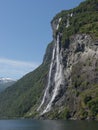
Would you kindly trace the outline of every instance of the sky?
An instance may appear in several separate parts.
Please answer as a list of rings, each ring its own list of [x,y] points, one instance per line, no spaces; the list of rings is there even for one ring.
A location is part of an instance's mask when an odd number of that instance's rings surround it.
[[[45,50],[47,46],[52,40],[52,31],[50,22],[56,14],[63,10],[67,10],[76,7],[78,4],[84,0],[0,0],[0,77],[8,77],[14,79],[19,79],[24,75],[32,71],[42,63],[43,57],[45,53]]]

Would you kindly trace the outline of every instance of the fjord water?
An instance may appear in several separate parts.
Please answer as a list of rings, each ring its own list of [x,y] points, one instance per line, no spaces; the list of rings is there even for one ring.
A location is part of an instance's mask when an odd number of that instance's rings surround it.
[[[0,120],[0,130],[98,130],[98,122],[96,121],[59,121],[53,120],[55,121],[51,120],[32,120],[26,119],[24,120]]]

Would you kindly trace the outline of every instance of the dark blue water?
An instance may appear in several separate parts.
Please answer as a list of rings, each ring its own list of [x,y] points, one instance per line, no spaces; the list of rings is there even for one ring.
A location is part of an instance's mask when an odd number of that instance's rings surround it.
[[[98,130],[98,122],[96,121],[57,121],[45,120],[47,121],[43,120],[45,121],[39,120],[0,120],[0,130]]]

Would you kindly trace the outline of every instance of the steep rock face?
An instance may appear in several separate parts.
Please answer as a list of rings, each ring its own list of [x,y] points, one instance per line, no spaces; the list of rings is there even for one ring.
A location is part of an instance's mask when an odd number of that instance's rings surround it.
[[[49,71],[47,84],[46,89],[44,93],[44,95],[41,103],[38,109],[38,112],[41,108],[42,106],[44,110],[43,111],[42,113],[41,111],[41,115],[42,115],[50,111],[54,105],[54,103],[58,101],[59,100],[61,95],[61,91],[63,90],[65,86],[64,77],[63,69],[62,54],[63,50],[62,49],[60,46],[60,35],[57,35],[57,39],[55,39],[54,44],[52,55],[50,67]]]
[[[64,50],[63,55],[63,61],[65,65],[65,72],[64,70],[65,76],[67,79],[71,77],[71,75],[72,67],[78,64],[79,63],[84,63],[84,70],[86,69],[86,71],[90,71],[89,72],[95,68],[98,56],[98,45],[94,44],[98,42],[94,42],[90,35],[84,34],[77,34],[75,35],[70,38],[70,42],[69,47]],[[95,61],[95,63],[91,63],[93,62]],[[87,66],[85,65],[88,64]],[[87,68],[85,68],[86,66]]]
[[[84,34],[76,34],[70,38],[70,43],[68,49],[67,47],[63,53],[63,62],[65,65],[64,69],[65,81],[67,84],[67,89],[64,95],[63,102],[65,101],[65,103],[70,112],[71,115],[69,116],[72,116],[76,118],[87,118],[91,116],[95,116],[92,114],[94,114],[92,110],[88,106],[89,103],[85,104],[84,102],[84,106],[82,106],[85,99],[87,95],[84,94],[85,92],[90,93],[91,99],[87,102],[91,101],[92,98],[96,98],[97,96],[98,91],[97,90],[95,95],[93,95],[94,88],[96,90],[95,86],[98,86],[98,70],[97,72],[98,64],[98,46],[96,43],[98,42],[93,41],[93,40],[90,35]],[[95,114],[96,116],[98,112],[96,110]],[[84,117],[83,113],[87,113],[86,114]],[[93,92],[88,92],[91,91]],[[91,115],[89,114],[92,113]]]
[[[40,115],[44,118],[58,118],[64,118],[85,119],[93,119],[98,118],[98,77],[97,79],[98,73],[98,48],[97,31],[98,33],[97,27],[98,27],[97,23],[98,19],[95,19],[97,9],[95,8],[98,3],[98,1],[97,0],[92,2],[91,0],[87,0],[87,1],[81,4],[76,8],[72,10],[66,11],[59,14],[53,19],[52,23],[53,35],[54,47],[53,51],[53,55],[50,66],[50,69],[52,72],[48,74],[49,79],[47,82],[50,84],[45,87],[43,99],[39,107],[43,107],[42,108],[39,112],[39,116]],[[58,65],[58,61],[55,59],[59,56],[57,52],[54,56],[55,45],[59,44],[59,55],[61,52],[61,59],[60,64],[62,64],[62,69],[63,73],[61,75],[60,70],[60,69]],[[56,76],[62,78],[61,82],[54,80]],[[88,12],[92,15],[88,18]],[[93,4],[92,8],[88,8],[92,4]],[[57,76],[57,70],[59,70],[59,74]],[[56,64],[53,65],[53,63],[56,62]],[[58,40],[58,35],[59,37],[59,43]],[[57,91],[56,96],[55,95],[55,91],[56,93]],[[51,64],[54,66],[51,67]],[[63,90],[62,87],[62,83],[63,85]],[[48,90],[51,88],[51,91]],[[51,97],[55,97],[54,99]],[[89,18],[90,18],[88,22],[88,19]],[[56,83],[59,82],[59,84]]]
[[[63,80],[64,85],[63,90],[60,86],[63,83],[59,84],[59,93],[56,95],[56,99],[58,100],[54,100],[52,103],[52,109],[51,109],[44,111],[43,112],[41,116],[43,116],[43,118],[67,118],[82,119],[91,118],[89,119],[97,118],[98,111],[97,108],[97,104],[98,100],[96,99],[98,96],[97,97],[98,91],[98,42],[93,40],[91,36],[87,34],[76,34],[72,36],[71,35],[69,45],[65,48],[63,49],[62,54],[62,61],[64,76],[64,82]],[[52,71],[52,72],[55,78],[56,66],[55,65],[54,69],[55,71]],[[54,94],[54,86],[51,86],[51,93],[53,90],[53,93],[51,94]],[[96,104],[94,109],[93,111],[92,106],[94,102]],[[52,95],[49,97],[48,97],[48,101],[52,99]],[[64,113],[66,113],[65,117],[63,117]],[[46,95],[47,97],[49,95],[47,93]],[[53,79],[52,77],[51,81],[51,83]],[[43,104],[45,107],[44,101]],[[61,74],[60,77],[61,78],[62,78]],[[92,92],[96,91],[95,92],[95,93]],[[86,102],[84,101],[87,100]]]

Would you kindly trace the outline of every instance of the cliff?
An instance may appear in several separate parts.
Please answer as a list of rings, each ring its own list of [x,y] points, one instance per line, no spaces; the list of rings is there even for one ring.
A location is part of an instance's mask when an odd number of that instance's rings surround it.
[[[98,119],[98,10],[97,6],[98,4],[98,0],[87,0],[83,2],[77,7],[73,9],[61,12],[54,17],[51,23],[53,31],[53,40],[47,47],[43,62],[37,69],[30,73],[26,75],[12,86],[10,87],[0,94],[0,117],[2,118],[25,117],[29,118],[52,119]]]
[[[62,54],[63,60],[62,58],[63,63],[64,81],[64,86],[62,89],[60,86],[59,92],[56,97],[52,105],[52,107],[51,111],[50,111],[44,115],[41,115],[45,118],[49,117],[51,119],[63,119],[67,118],[78,119],[97,119],[98,113],[98,42],[93,40],[91,36],[87,34],[76,34],[70,37],[70,41],[67,47],[63,50]]]

